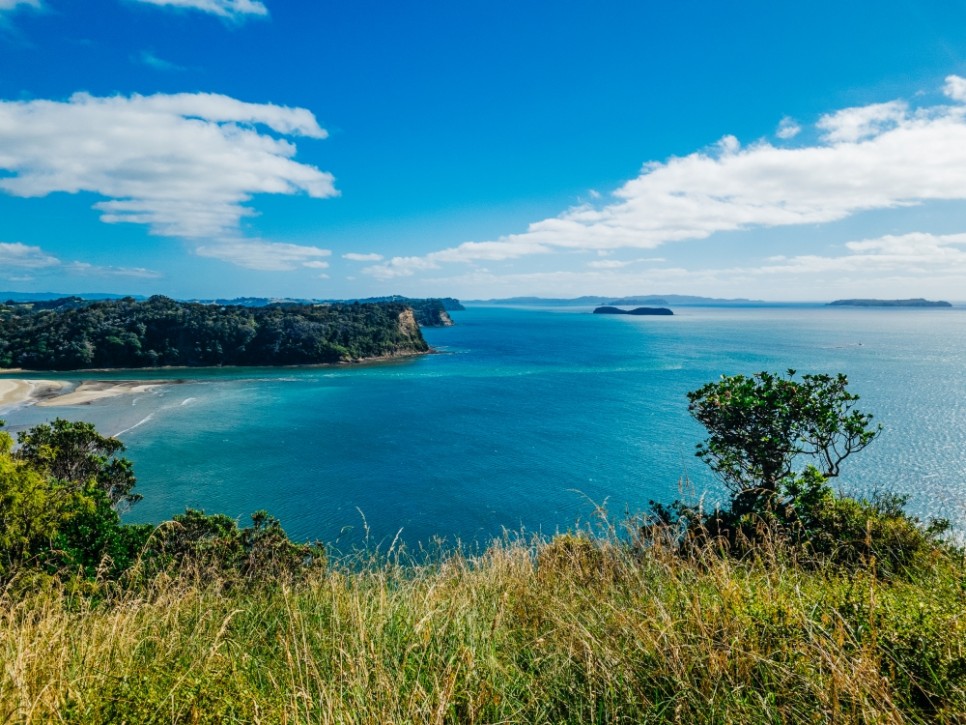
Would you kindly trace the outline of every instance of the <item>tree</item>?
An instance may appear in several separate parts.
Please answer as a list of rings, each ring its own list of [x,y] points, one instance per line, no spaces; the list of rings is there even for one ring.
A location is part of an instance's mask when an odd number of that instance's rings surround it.
[[[136,481],[130,460],[117,456],[126,448],[117,438],[101,436],[92,424],[84,422],[74,422],[58,418],[49,424],[41,424],[19,434],[17,456],[62,482],[79,486],[85,486],[92,482],[103,491],[112,507],[116,508],[133,505],[142,498],[140,494],[131,493]]]
[[[697,446],[697,456],[706,462],[731,490],[735,501],[756,508],[761,504],[768,504],[783,488],[792,484],[796,475],[796,462],[805,461],[825,479],[837,476],[844,459],[863,449],[877,437],[882,427],[871,424],[872,416],[854,408],[859,396],[848,391],[846,375],[808,374],[795,381],[796,370],[788,370],[786,377],[762,371],[748,378],[742,375],[728,376],[688,393],[689,411],[708,431],[708,439]]]

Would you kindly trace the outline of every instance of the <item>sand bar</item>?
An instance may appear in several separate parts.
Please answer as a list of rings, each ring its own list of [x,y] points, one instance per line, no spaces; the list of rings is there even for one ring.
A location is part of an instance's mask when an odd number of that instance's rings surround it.
[[[161,386],[170,384],[174,381],[86,381],[81,383],[71,392],[39,401],[37,405],[43,407],[72,406],[89,404],[98,400],[115,397],[126,394],[135,394],[142,393]]]
[[[66,387],[67,383],[62,381],[10,379],[0,379],[0,409],[12,408],[32,401],[39,400],[49,397]]]

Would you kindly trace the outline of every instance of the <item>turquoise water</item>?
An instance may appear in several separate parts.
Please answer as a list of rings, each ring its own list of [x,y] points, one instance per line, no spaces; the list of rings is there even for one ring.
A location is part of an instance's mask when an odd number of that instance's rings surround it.
[[[143,394],[69,408],[23,408],[3,414],[14,430],[58,415],[95,422],[102,431],[121,435],[138,474],[143,501],[126,516],[129,521],[160,521],[190,506],[241,516],[261,508],[272,511],[292,536],[350,543],[368,527],[374,541],[389,541],[398,533],[411,544],[438,537],[483,540],[506,529],[551,532],[592,518],[595,504],[605,504],[613,517],[679,496],[682,479],[714,498],[721,489],[692,453],[703,431],[688,415],[685,393],[724,374],[795,368],[801,372],[843,372],[886,431],[871,447],[846,463],[837,485],[852,492],[886,489],[909,494],[915,512],[966,521],[966,310],[893,310],[790,307],[743,309],[680,308],[671,318],[596,317],[583,310],[473,308],[455,315],[456,327],[423,331],[439,354],[394,363],[343,368],[176,371],[186,381]],[[104,377],[144,379],[151,376],[136,372]],[[170,370],[151,375],[170,379]]]

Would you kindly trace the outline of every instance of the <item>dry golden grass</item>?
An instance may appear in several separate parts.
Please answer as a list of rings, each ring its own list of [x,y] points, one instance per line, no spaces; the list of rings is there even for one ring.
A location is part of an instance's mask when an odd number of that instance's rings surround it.
[[[140,586],[79,594],[53,580],[19,584],[0,598],[0,723],[223,723],[657,723],[806,722],[851,723],[966,722],[966,567],[942,555],[915,580],[880,581],[872,571],[847,572],[783,565],[778,555],[745,561],[710,556],[684,559],[658,547],[636,551],[614,539],[566,535],[547,542],[502,541],[473,558],[455,552],[429,565],[382,560],[313,574],[309,579],[254,586],[195,573],[155,578]]]

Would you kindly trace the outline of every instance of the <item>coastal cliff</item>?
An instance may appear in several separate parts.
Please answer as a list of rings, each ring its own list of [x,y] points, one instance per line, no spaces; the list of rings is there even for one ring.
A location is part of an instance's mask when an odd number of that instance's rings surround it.
[[[138,368],[167,366],[288,365],[337,363],[424,353],[429,351],[412,308],[401,303],[284,305],[272,305],[260,308],[179,302],[157,295],[143,302],[128,298],[78,304],[74,301],[62,305],[0,304],[0,368],[20,368],[28,370],[68,370],[98,368]]]

